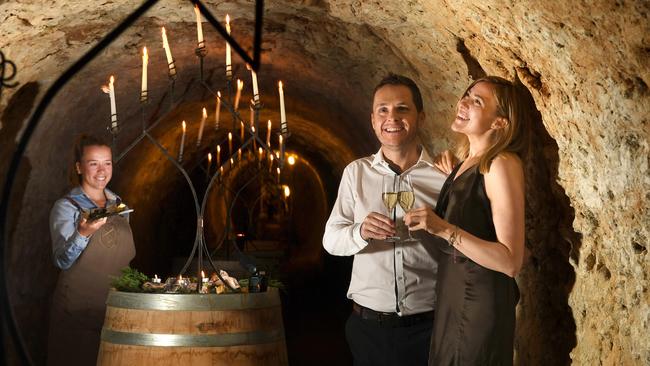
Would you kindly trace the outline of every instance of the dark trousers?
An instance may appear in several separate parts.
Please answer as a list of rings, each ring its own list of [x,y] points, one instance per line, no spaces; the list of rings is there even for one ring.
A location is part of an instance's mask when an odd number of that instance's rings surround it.
[[[407,326],[387,326],[373,320],[362,319],[357,313],[352,313],[346,323],[345,329],[347,341],[354,359],[354,366],[412,366],[427,365],[429,353],[433,321],[430,320]]]

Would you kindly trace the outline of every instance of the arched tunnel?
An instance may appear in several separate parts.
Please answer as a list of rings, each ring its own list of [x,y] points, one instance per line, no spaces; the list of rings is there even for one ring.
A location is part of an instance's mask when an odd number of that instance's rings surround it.
[[[72,141],[81,132],[110,138],[110,100],[101,88],[113,74],[120,131],[114,141],[115,166],[110,188],[135,210],[130,221],[138,253],[131,266],[151,275],[174,276],[192,249],[197,223],[193,197],[186,179],[154,143],[145,138],[134,144],[144,129],[175,159],[181,144],[181,120],[187,123],[182,166],[187,170],[201,201],[208,183],[208,170],[216,173],[216,145],[220,146],[224,172],[206,193],[205,241],[217,261],[233,260],[231,244],[222,242],[226,226],[233,229],[228,235],[244,234],[252,256],[269,242],[283,253],[275,270],[287,286],[283,305],[289,360],[291,365],[352,364],[342,327],[351,308],[346,296],[352,258],[330,256],[321,248],[324,225],[336,197],[341,173],[350,161],[375,153],[379,146],[369,123],[374,85],[390,71],[414,78],[423,93],[427,121],[419,139],[431,154],[453,148],[456,137],[449,128],[458,98],[472,80],[489,73],[515,81],[528,89],[534,127],[526,174],[526,245],[532,254],[516,280],[522,293],[517,310],[516,365],[638,365],[650,363],[650,313],[648,237],[650,210],[649,150],[650,4],[644,1],[577,3],[570,2],[448,1],[368,1],[334,0],[265,1],[259,72],[260,136],[267,134],[266,121],[272,120],[271,146],[277,151],[280,115],[277,82],[283,81],[289,135],[285,152],[298,158],[294,165],[285,164],[279,176],[266,155],[259,163],[256,150],[245,151],[232,168],[228,162],[228,131],[233,134],[234,152],[240,147],[239,128],[222,108],[219,129],[214,128],[216,90],[226,96],[225,41],[208,22],[202,23],[207,52],[201,64],[196,54],[196,25],[191,1],[159,1],[69,81],[51,101],[27,145],[14,176],[5,227],[4,256],[9,303],[30,357],[38,364],[45,363],[50,303],[58,272],[52,261],[48,222],[50,207],[67,191]],[[52,82],[136,8],[130,1],[117,0],[100,4],[60,0],[45,6],[36,2],[0,2],[0,49],[17,71],[0,95],[0,169],[5,189],[9,164],[30,116]],[[205,1],[206,8],[220,21],[230,14],[233,38],[248,52],[252,51],[255,17],[253,1]],[[233,77],[245,81],[239,113],[248,121],[248,102],[252,97],[251,76],[240,56],[233,54]],[[149,102],[140,104],[142,46],[149,48],[148,78]],[[177,72],[172,87],[159,31],[165,26]],[[4,346],[10,364],[19,362],[16,341],[6,337]],[[203,106],[209,112],[200,147],[196,145]],[[278,183],[290,186],[291,194],[283,198]],[[212,153],[212,165],[208,169],[207,153]]]

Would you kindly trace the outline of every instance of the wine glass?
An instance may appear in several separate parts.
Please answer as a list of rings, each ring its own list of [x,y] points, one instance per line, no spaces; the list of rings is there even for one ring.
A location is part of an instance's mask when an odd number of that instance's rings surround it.
[[[394,221],[396,213],[395,210],[398,198],[397,187],[398,189],[398,176],[389,174],[383,176],[382,189],[382,200],[388,212],[389,217]],[[391,242],[398,241],[400,238],[397,236],[387,237],[385,240]]]
[[[399,186],[397,198],[399,204],[405,213],[412,209],[415,201],[415,197],[410,175],[405,175],[400,177],[399,182]],[[409,242],[416,241],[411,235],[411,231],[407,229],[408,233],[408,237],[405,241]]]

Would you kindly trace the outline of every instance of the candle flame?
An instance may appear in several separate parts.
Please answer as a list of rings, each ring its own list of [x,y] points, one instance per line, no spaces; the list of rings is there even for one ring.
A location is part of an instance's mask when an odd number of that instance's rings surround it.
[[[255,133],[255,127],[253,126],[251,126],[252,133]]]
[[[182,129],[184,133],[186,130],[186,122],[184,121],[182,121]]]
[[[109,85],[114,83],[114,77],[112,74],[110,77],[110,84]]]
[[[272,153],[270,156],[270,160],[273,161],[274,160],[274,156]]]
[[[220,146],[221,145],[218,145],[217,148],[217,152],[220,153],[220,149],[221,151]]]
[[[212,158],[212,154],[210,153],[208,153],[208,158],[209,164],[211,162]]]
[[[143,48],[143,57],[146,59],[148,59],[148,54],[146,46],[144,47]]]
[[[205,106],[202,111],[203,118],[207,118],[207,112]]]
[[[237,82],[237,87],[238,91],[241,91],[243,88],[244,82],[242,80],[238,79]]]
[[[226,16],[226,22],[229,26],[230,20],[229,14],[228,13]]]
[[[228,139],[231,140],[232,140],[232,134],[230,131],[228,134]]]
[[[283,142],[283,138],[282,135],[279,135],[279,142],[281,146]]]
[[[179,278],[178,279],[179,281],[182,280],[182,276],[183,275],[179,274]]]
[[[272,124],[271,120],[268,120],[267,127],[269,130],[272,128]]]
[[[279,167],[277,169],[276,167],[277,174],[280,175],[281,173],[281,171]]]
[[[201,271],[201,277],[204,278],[205,276],[204,271]]]
[[[278,84],[279,88],[283,88],[283,84],[282,81],[279,81]]]
[[[110,90],[108,86],[107,85],[103,85],[101,88],[101,89],[104,93],[109,94],[110,92]]]
[[[158,279],[158,277],[156,273],[154,277],[156,279]]]
[[[219,90],[217,94],[217,95],[219,99],[221,98],[221,94]]]
[[[246,64],[246,69],[250,71],[251,69],[250,65],[247,63]]]
[[[258,151],[259,155],[262,155],[263,151],[264,150],[260,147],[259,146]]]

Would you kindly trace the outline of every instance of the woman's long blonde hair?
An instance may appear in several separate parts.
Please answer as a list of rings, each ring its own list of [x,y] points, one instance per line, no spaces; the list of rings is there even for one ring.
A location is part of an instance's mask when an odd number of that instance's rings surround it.
[[[528,146],[529,114],[526,110],[526,103],[516,85],[512,82],[497,76],[487,76],[474,81],[470,84],[463,94],[461,98],[467,95],[472,88],[478,83],[482,82],[486,82],[492,85],[494,95],[496,102],[496,116],[504,118],[509,122],[502,128],[496,129],[493,136],[493,143],[480,158],[479,165],[479,170],[482,174],[486,174],[489,170],[491,163],[496,156],[503,152],[509,152],[517,154],[520,158],[524,157]],[[469,141],[465,135],[458,145],[457,154],[463,161],[469,156]]]

